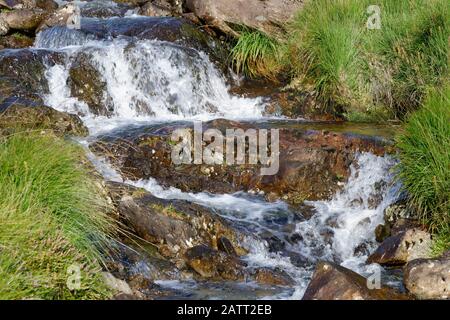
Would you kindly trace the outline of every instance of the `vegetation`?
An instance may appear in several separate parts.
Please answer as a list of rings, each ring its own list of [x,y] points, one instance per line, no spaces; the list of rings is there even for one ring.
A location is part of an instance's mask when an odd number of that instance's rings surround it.
[[[443,91],[436,90],[430,94],[421,109],[410,116],[405,126],[404,131],[400,136],[397,144],[400,150],[399,176],[410,196],[411,203],[418,211],[423,221],[437,236],[437,251],[443,251],[450,248],[450,129],[450,88],[448,84]]]
[[[368,29],[366,24],[370,16],[366,9],[374,3],[368,0],[316,0],[308,2],[289,25],[288,39],[283,43],[278,43],[257,32],[243,34],[233,51],[233,63],[237,70],[241,70],[249,76],[275,77],[274,72],[290,70],[293,85],[300,89],[316,93],[319,101],[328,106],[332,105],[336,111],[341,112],[350,120],[365,121],[401,118],[410,111],[417,109],[429,87],[439,86],[448,73],[448,41],[450,34],[450,3],[445,0],[381,0],[377,2],[381,10],[381,29]]]
[[[244,29],[241,33],[240,37],[231,52],[231,62],[232,66],[238,73],[242,73],[248,77],[251,78],[263,77],[271,80],[275,80],[282,66],[281,61],[282,55],[281,51],[282,47],[278,42],[261,32],[257,31],[252,31],[248,29]]]
[[[40,134],[18,133],[7,137],[0,138],[0,226],[0,299],[17,299],[30,298],[53,299],[94,299],[107,297],[109,293],[102,281],[100,272],[101,254],[112,231],[112,224],[105,213],[105,205],[87,169],[82,164],[84,151],[76,145],[51,136],[45,136]],[[67,270],[71,266],[79,266],[81,270],[81,289],[71,291],[67,285],[70,275]]]

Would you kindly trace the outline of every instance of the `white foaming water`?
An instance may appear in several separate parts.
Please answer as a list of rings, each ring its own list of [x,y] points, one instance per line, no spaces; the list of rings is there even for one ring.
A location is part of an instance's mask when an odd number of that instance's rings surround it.
[[[79,114],[93,134],[125,124],[138,121],[195,119],[206,120],[221,117],[233,119],[253,119],[262,117],[264,104],[260,98],[256,99],[244,98],[231,95],[223,76],[205,54],[196,50],[157,40],[147,40],[133,41],[122,39],[116,39],[109,41],[88,41],[80,46],[70,46],[60,49],[68,55],[63,65],[58,64],[48,68],[46,75],[49,85],[49,93],[45,97],[45,103],[58,110]],[[81,53],[88,58],[89,65],[98,71],[105,86],[104,92],[99,93],[106,116],[95,115],[84,102],[72,97],[69,85],[69,71],[74,60]]]
[[[252,236],[247,236],[243,244],[250,252],[244,259],[250,267],[261,267],[278,268],[289,274],[296,283],[294,290],[265,298],[280,299],[301,299],[314,271],[314,262],[322,260],[335,262],[364,275],[370,275],[374,270],[374,265],[365,265],[367,254],[375,249],[374,228],[383,221],[383,210],[396,199],[400,186],[394,183],[390,170],[396,162],[391,156],[379,157],[367,152],[357,155],[356,164],[351,166],[351,175],[344,188],[328,201],[314,201],[306,203],[315,208],[316,212],[312,218],[296,224],[296,231],[304,238],[300,243],[288,246],[288,250],[299,253],[310,261],[303,266],[294,265],[289,258],[279,253],[269,251],[268,244],[264,241]],[[153,179],[134,181],[123,181],[128,184],[145,189],[159,198],[187,200],[218,210],[223,217],[233,222],[246,222],[250,225],[256,226],[261,230],[270,230],[270,225],[263,224],[263,217],[276,211],[288,211],[288,205],[283,202],[269,203],[257,198],[243,197],[244,193],[217,195],[206,193],[186,193],[176,188],[164,188]],[[96,158],[93,162],[106,177],[115,181],[122,181],[120,175],[104,160]],[[363,245],[366,251],[354,252]],[[277,230],[271,230],[275,235]]]
[[[398,195],[399,185],[393,183],[393,177],[390,170],[396,162],[390,156],[379,157],[369,153],[363,153],[358,156],[358,165],[351,167],[351,175],[343,190],[336,195],[329,201],[305,202],[314,207],[317,213],[309,220],[297,224],[297,231],[303,236],[303,240],[297,248],[301,253],[317,260],[329,260],[338,262],[342,265],[359,272],[364,273],[364,262],[367,258],[367,253],[373,250],[375,245],[374,230],[378,224],[383,223],[383,212],[386,207],[393,202]]]

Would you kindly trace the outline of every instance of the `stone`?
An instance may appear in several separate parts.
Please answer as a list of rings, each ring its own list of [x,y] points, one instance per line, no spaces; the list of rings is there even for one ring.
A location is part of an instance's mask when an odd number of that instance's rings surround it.
[[[402,219],[417,219],[417,216],[413,209],[409,208],[406,196],[402,197],[401,198],[401,199],[390,205],[384,210],[384,221],[391,224],[391,226],[394,225],[397,220]]]
[[[34,39],[28,36],[23,34],[16,33],[14,34],[9,35],[1,37],[0,38],[0,49],[6,48],[17,49],[29,47],[33,46],[34,42]],[[1,30],[1,25],[0,28]]]
[[[45,20],[49,13],[47,11],[40,9],[18,9],[13,11],[3,12],[0,13],[0,21],[4,21],[8,26],[10,30],[17,30],[29,32],[34,32],[44,20]]]
[[[121,171],[126,178],[135,179],[155,178],[162,186],[172,186],[187,192],[196,192],[229,193],[256,190],[269,194],[272,200],[282,198],[289,203],[297,206],[307,200],[319,200],[331,198],[340,188],[339,181],[334,178],[341,175],[345,181],[350,174],[350,167],[357,152],[370,151],[380,156],[385,153],[383,142],[364,137],[335,133],[324,133],[311,130],[301,131],[280,128],[280,166],[277,174],[270,176],[260,175],[261,165],[201,165],[189,164],[175,165],[172,160],[172,150],[173,144],[170,140],[170,134],[176,128],[169,126],[155,134],[147,130],[142,134],[132,133],[136,135],[101,139],[90,146],[91,150],[99,156],[106,156],[115,167]],[[234,128],[249,129],[250,125],[224,120],[205,123],[203,128]],[[332,153],[322,150],[324,144],[333,145],[337,151]],[[186,134],[192,134],[191,130]]]
[[[222,251],[232,256],[237,256],[237,254],[231,242],[228,238],[224,237],[220,237],[217,242],[217,246],[219,251]]]
[[[89,53],[82,52],[75,58],[70,67],[68,84],[71,90],[71,95],[86,103],[92,113],[96,115],[109,116],[113,113],[107,108],[107,104],[104,98],[104,95],[106,91],[107,84],[103,79],[101,74],[90,62],[90,57]]]
[[[39,25],[36,31],[38,32],[50,27],[59,26],[71,26],[76,27],[76,23],[79,18],[79,13],[80,15],[79,8],[74,4],[70,3],[65,5],[50,13]]]
[[[241,281],[245,279],[244,264],[242,261],[235,257],[226,254],[226,253],[218,251],[204,245],[200,245],[188,249],[185,255],[187,264],[190,267],[200,275],[205,278],[215,280],[226,280]]]
[[[285,272],[278,269],[274,270],[266,268],[262,268],[256,270],[253,275],[257,283],[264,285],[277,286],[290,286],[294,284],[294,280]]]
[[[395,266],[402,265],[412,260],[420,258],[427,258],[431,257],[432,243],[432,239],[430,234],[420,229],[414,228],[399,233],[384,240],[374,253],[368,257],[367,263],[377,263],[382,265]]]
[[[8,108],[2,111],[0,108],[0,133],[3,131],[10,130],[14,131],[16,128],[36,130],[44,130],[48,129],[59,135],[87,136],[88,131],[78,116],[61,112],[44,105],[36,106],[26,106],[11,102]]]
[[[436,259],[418,259],[408,262],[404,269],[404,284],[407,290],[413,295],[419,299],[450,299],[450,254]]]
[[[144,190],[131,187],[127,190],[118,183],[108,183],[107,187],[111,190],[110,195],[116,205],[122,221],[137,235],[143,239],[155,245],[163,256],[177,262],[184,259],[184,253],[191,247],[202,244],[218,250],[218,239],[225,237],[230,243],[237,255],[242,255],[248,252],[239,245],[242,235],[232,228],[228,223],[205,207],[185,201],[177,200],[165,200],[157,198]]]
[[[285,23],[293,17],[296,12],[302,8],[304,0],[267,0],[263,1],[257,0],[186,0],[186,8],[194,13],[201,19],[207,23],[213,25],[227,34],[238,36],[229,25],[245,25],[275,37],[280,37],[285,31],[284,27]]]
[[[107,272],[103,272],[102,275],[106,285],[113,291],[118,294],[133,295],[133,292],[130,287],[125,281],[115,278],[111,273]]]
[[[160,6],[156,5],[151,2],[149,2],[142,6],[139,10],[139,14],[144,16],[157,17],[165,17],[172,16],[172,14],[171,10],[165,7]]]
[[[381,243],[382,242],[391,235],[390,225],[381,224],[375,228],[375,237],[376,241]]]
[[[10,29],[9,24],[5,20],[4,18],[0,16],[0,36],[4,36],[8,34]]]
[[[330,262],[319,262],[317,266],[311,281],[307,288],[302,300],[406,300],[410,298],[406,295],[402,294],[387,286],[383,286],[379,289],[369,289],[368,282],[366,278],[348,269]]]

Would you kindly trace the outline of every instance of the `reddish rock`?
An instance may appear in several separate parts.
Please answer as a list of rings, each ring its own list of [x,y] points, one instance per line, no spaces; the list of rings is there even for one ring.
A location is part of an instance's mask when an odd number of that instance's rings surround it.
[[[410,298],[406,295],[400,293],[389,287],[383,286],[379,289],[369,289],[367,279],[356,273],[350,270],[330,262],[320,262],[317,266],[312,279],[304,295],[303,300],[406,300]]]
[[[377,263],[383,265],[397,266],[402,265],[412,260],[420,258],[428,258],[431,256],[432,240],[430,234],[417,228],[413,228],[399,233],[386,239],[368,259],[366,263]]]

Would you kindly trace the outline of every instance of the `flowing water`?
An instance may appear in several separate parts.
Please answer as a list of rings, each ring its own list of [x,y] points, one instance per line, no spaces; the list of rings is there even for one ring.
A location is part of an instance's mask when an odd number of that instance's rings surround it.
[[[64,54],[63,61],[48,67],[45,74],[50,90],[44,97],[47,104],[58,110],[79,114],[90,130],[91,136],[81,143],[95,140],[96,135],[114,131],[130,125],[167,122],[179,120],[222,118],[259,121],[264,118],[264,98],[249,99],[230,94],[227,79],[204,52],[178,44],[159,40],[138,39],[131,37],[106,37],[101,39],[90,34],[64,28],[54,28],[45,31],[38,36],[35,47],[55,50]],[[186,193],[174,188],[163,188],[154,180],[126,181],[104,160],[91,156],[94,163],[106,179],[123,182],[145,188],[159,198],[188,200],[213,208],[234,225],[256,235],[247,237],[244,244],[250,253],[244,258],[249,266],[278,268],[289,274],[295,281],[295,287],[261,292],[256,284],[207,283],[203,284],[192,281],[157,281],[160,286],[170,288],[190,297],[215,299],[232,298],[301,298],[311,277],[316,262],[320,260],[334,261],[365,275],[372,273],[374,266],[367,266],[364,262],[375,246],[374,229],[383,220],[383,209],[395,199],[399,187],[393,183],[390,171],[395,161],[388,156],[379,157],[369,153],[361,153],[352,167],[350,179],[340,192],[328,201],[309,202],[305,204],[317,212],[308,220],[301,218],[282,201],[267,203],[261,195],[240,192],[235,194]],[[110,113],[106,116],[95,115],[86,103],[72,96],[68,82],[70,69],[74,59],[81,53],[86,54],[90,64],[101,74],[102,80],[106,85],[102,94],[102,103]],[[268,242],[257,236],[266,231],[271,232],[284,246],[278,253],[271,249]],[[301,241],[288,239],[293,233],[301,237]],[[114,18],[132,21],[140,17]],[[92,19],[83,19],[82,23],[93,23]],[[381,199],[375,206],[372,202],[373,198]]]

